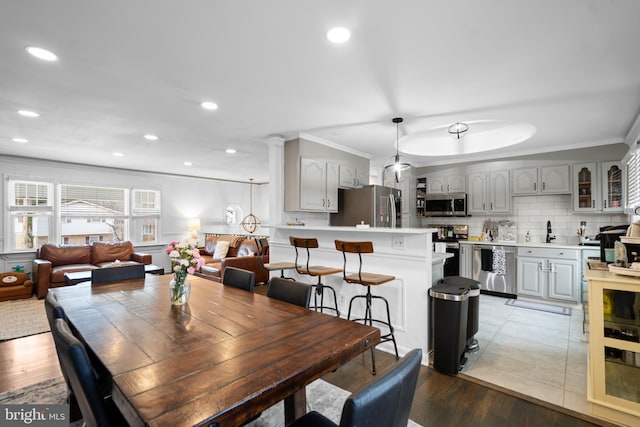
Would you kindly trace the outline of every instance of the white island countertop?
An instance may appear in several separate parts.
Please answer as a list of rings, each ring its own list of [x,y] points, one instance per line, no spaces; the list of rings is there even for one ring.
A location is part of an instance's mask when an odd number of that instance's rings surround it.
[[[284,224],[282,225],[273,226],[272,228],[279,229],[296,230],[298,229],[303,230],[326,231],[340,232],[341,231],[347,232],[370,233],[382,233],[405,234],[424,234],[437,232],[437,229],[433,228],[400,228],[378,227],[334,226],[294,225],[288,225]]]
[[[463,244],[485,245],[492,246],[501,246],[524,247],[547,248],[567,249],[584,250],[592,249],[593,250],[600,250],[599,246],[586,245],[553,243],[531,242],[497,241],[483,241],[463,240],[458,241]]]

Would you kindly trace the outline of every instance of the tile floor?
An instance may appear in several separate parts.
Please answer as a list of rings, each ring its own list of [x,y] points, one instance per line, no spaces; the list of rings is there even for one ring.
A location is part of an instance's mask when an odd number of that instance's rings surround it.
[[[487,295],[480,294],[479,327],[476,335],[481,349],[475,353],[467,354],[468,360],[461,374],[477,378],[577,412],[590,415],[586,399],[587,387],[587,370],[588,334],[583,334],[583,314],[581,306],[572,306],[572,316],[551,313],[505,305],[506,299]]]

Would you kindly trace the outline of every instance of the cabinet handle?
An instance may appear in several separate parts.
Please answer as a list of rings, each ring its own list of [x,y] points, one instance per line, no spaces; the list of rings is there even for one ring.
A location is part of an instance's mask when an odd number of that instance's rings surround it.
[[[447,186],[447,192],[451,191],[450,190],[450,186],[448,184]]]
[[[325,200],[326,199],[322,198],[322,207],[325,207]]]
[[[593,198],[592,203],[592,208],[595,208],[595,201]]]
[[[607,208],[607,200],[605,200],[607,199],[603,200],[603,207],[606,208]]]
[[[330,199],[327,199],[327,206],[329,209],[330,205]]]
[[[534,182],[533,185],[533,190],[536,191],[537,191],[537,183]]]
[[[546,188],[546,184],[544,181],[542,184],[542,190],[545,190]]]
[[[493,202],[490,202],[490,210],[493,210]]]

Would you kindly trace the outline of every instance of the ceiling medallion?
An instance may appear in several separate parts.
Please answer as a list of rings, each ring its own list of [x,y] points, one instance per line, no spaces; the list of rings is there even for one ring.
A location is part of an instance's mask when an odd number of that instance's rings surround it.
[[[464,137],[464,133],[468,131],[468,125],[464,123],[458,122],[449,126],[448,131],[451,134],[457,135],[457,139],[461,139],[460,138],[462,134]]]

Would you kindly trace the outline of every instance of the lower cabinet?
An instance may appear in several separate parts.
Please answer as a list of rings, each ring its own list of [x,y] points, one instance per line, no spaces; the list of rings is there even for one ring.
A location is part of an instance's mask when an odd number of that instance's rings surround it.
[[[469,244],[461,243],[459,253],[459,274],[461,277],[472,278],[472,255],[473,245]]]
[[[520,247],[517,253],[517,294],[530,297],[579,303],[580,299],[580,286],[579,251],[567,249]]]

